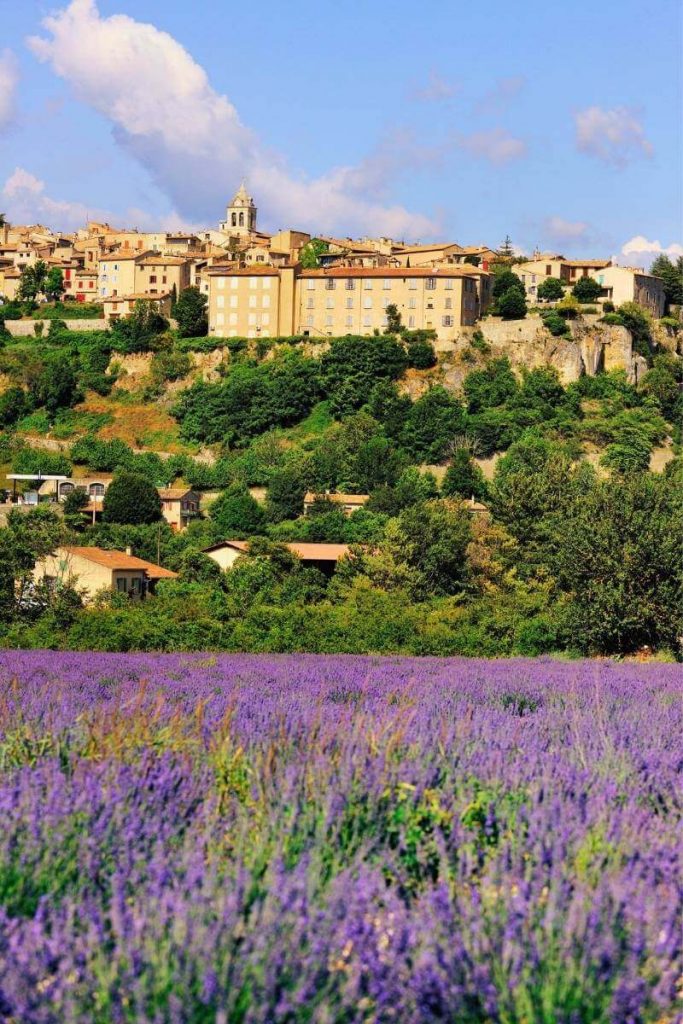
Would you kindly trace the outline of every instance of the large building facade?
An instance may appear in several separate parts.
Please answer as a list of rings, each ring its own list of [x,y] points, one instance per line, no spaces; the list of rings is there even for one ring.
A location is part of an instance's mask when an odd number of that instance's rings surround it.
[[[226,266],[214,266],[208,270],[209,290],[209,333],[219,337],[256,337],[304,335],[319,336],[339,336],[349,334],[368,334],[386,329],[388,320],[387,306],[396,306],[403,325],[409,329],[433,329],[439,340],[451,340],[461,326],[472,326],[491,302],[491,279],[489,274],[470,266],[450,266],[438,268],[341,267],[306,270],[296,264],[284,267],[258,266],[238,269]]]

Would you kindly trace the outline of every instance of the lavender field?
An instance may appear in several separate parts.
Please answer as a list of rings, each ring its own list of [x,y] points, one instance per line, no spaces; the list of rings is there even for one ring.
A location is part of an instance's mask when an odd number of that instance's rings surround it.
[[[391,1022],[473,1024],[663,1024],[683,1020],[683,881],[680,862],[683,765],[683,667],[672,665],[318,657],[71,654],[0,652],[0,1021],[27,1024],[162,1024],[226,1024]]]

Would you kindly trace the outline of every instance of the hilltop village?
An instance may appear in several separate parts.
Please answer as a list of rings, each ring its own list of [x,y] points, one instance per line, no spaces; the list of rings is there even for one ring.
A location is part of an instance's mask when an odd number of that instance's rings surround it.
[[[148,233],[93,222],[70,234],[35,225],[0,224],[0,629],[5,644],[134,649],[346,650],[457,653],[630,652],[644,644],[680,653],[680,542],[683,400],[682,265],[660,256],[649,269],[620,266],[593,253],[577,260],[556,252],[519,253],[512,244],[411,243],[386,237],[356,239],[259,228],[256,203],[242,184],[215,229]],[[628,581],[616,592],[609,583],[630,534],[637,555],[624,566]],[[654,576],[637,567],[664,560]]]

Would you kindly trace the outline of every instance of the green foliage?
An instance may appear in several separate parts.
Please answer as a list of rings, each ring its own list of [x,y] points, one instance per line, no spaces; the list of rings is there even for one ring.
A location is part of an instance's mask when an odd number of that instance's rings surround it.
[[[524,299],[525,295],[525,287],[520,277],[509,270],[504,270],[495,275],[492,294],[495,300],[499,299],[510,290],[516,290]]]
[[[396,305],[392,303],[386,307],[387,326],[386,331],[387,334],[396,334],[400,332],[401,328],[401,315]]]
[[[320,265],[320,256],[329,251],[329,243],[318,238],[313,238],[301,248],[299,259],[303,269],[317,269]]]
[[[262,364],[236,364],[230,367],[224,381],[218,384],[197,383],[181,394],[173,413],[180,419],[182,436],[189,440],[212,443],[220,441],[227,445],[242,442],[276,426],[287,426],[301,420],[311,409],[319,395],[318,384],[317,363],[293,351],[278,354],[272,361]]]
[[[25,416],[29,414],[32,408],[32,404],[30,396],[23,388],[16,386],[12,386],[0,394],[0,428],[6,428],[15,424]]]
[[[434,386],[414,403],[407,417],[402,436],[403,444],[407,452],[417,461],[436,463],[443,459],[449,444],[459,432],[463,430],[465,423],[464,411],[460,402],[441,386]]]
[[[63,271],[58,267],[51,267],[47,273],[44,285],[44,292],[49,301],[57,301],[65,291]]]
[[[555,310],[550,310],[542,313],[542,317],[544,325],[550,332],[554,336],[570,336],[570,332],[565,319]]]
[[[476,465],[467,449],[461,446],[455,452],[445,475],[442,487],[443,494],[448,497],[459,497],[465,499],[474,498],[481,501],[485,500],[488,494],[488,488],[480,467]]]
[[[105,523],[132,524],[146,524],[158,521],[161,517],[161,501],[156,488],[145,476],[129,471],[122,471],[114,477],[105,494],[103,501],[103,519]]]
[[[595,301],[600,295],[602,291],[602,286],[594,278],[587,276],[579,278],[573,288],[572,293],[580,303],[590,303]]]
[[[437,359],[436,353],[434,347],[430,342],[424,340],[410,343],[407,348],[408,365],[412,368],[419,369],[429,369],[436,365]]]
[[[12,464],[13,472],[23,474],[33,473],[47,475],[70,475],[72,467],[71,463],[65,455],[44,450],[25,447],[19,450],[13,459]]]
[[[263,532],[266,520],[266,515],[262,506],[252,497],[247,488],[239,484],[235,484],[220,494],[211,506],[209,513],[210,517],[223,539],[243,539]]]
[[[494,408],[502,405],[515,395],[518,389],[518,383],[507,357],[490,360],[483,369],[471,371],[463,381],[463,390],[467,399],[469,413],[476,413],[485,409]]]
[[[547,277],[539,285],[537,291],[537,298],[547,301],[555,301],[562,298],[564,293],[564,289],[559,278]]]
[[[149,351],[155,347],[155,341],[169,326],[168,322],[161,314],[153,301],[137,300],[134,309],[130,316],[118,318],[111,324],[112,348],[117,351],[124,353],[133,353]]]
[[[664,291],[668,308],[672,305],[683,306],[683,257],[678,256],[675,263],[668,255],[660,254],[653,262],[650,268],[650,273],[662,279],[664,286]]]
[[[579,301],[572,293],[567,292],[561,300],[555,305],[555,311],[566,319],[574,319],[580,315],[581,310]]]
[[[38,260],[35,264],[25,266],[21,272],[21,277],[18,290],[18,297],[22,300],[35,301],[38,295],[44,292],[48,271],[47,264],[42,260]]]
[[[634,350],[639,354],[650,361],[654,345],[652,337],[652,321],[649,313],[633,301],[620,305],[618,312],[622,323],[632,333]]]
[[[323,392],[330,400],[332,413],[343,415],[356,409],[366,402],[378,381],[398,379],[404,372],[408,362],[405,350],[393,337],[387,335],[378,337],[352,336],[332,339],[329,350],[322,355],[320,362],[320,379]]]
[[[614,311],[606,311],[602,317],[600,322],[610,325],[621,326],[625,326],[624,321],[619,313]]]
[[[522,319],[526,316],[527,310],[526,300],[524,294],[515,287],[513,287],[503,293],[497,301],[496,308],[499,315],[505,320],[515,320]]]
[[[174,306],[172,314],[178,325],[179,334],[181,338],[194,338],[206,336],[208,331],[208,315],[207,311],[208,299],[197,287],[192,286],[182,290],[178,299]]]

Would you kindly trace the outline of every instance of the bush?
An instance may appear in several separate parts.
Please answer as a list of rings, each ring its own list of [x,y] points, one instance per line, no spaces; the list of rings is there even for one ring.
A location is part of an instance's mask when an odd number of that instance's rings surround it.
[[[565,319],[559,313],[554,310],[541,313],[544,325],[550,332],[554,336],[562,336],[571,335]]]
[[[193,338],[207,335],[208,330],[207,297],[201,293],[197,287],[192,286],[182,290],[173,310],[172,314],[178,325],[179,334],[181,338]]]
[[[499,299],[509,291],[513,289],[525,297],[525,287],[521,279],[509,269],[495,275],[492,294],[494,299]]]
[[[420,369],[427,369],[433,367],[437,361],[436,353],[432,344],[426,341],[418,341],[409,344],[407,348],[408,364],[411,368]]]
[[[161,519],[161,501],[157,489],[143,476],[134,472],[124,471],[114,477],[103,499],[103,522],[135,525],[155,522]]]
[[[243,485],[236,484],[221,493],[211,506],[209,513],[211,519],[225,539],[242,539],[262,532],[265,526],[266,518],[264,510]]]
[[[559,278],[548,277],[538,286],[537,293],[537,298],[548,301],[555,301],[562,298],[564,293],[564,289]]]
[[[585,276],[579,279],[573,287],[572,293],[580,303],[590,303],[595,301],[600,295],[602,291],[602,287],[594,278]]]
[[[614,312],[615,307],[614,303],[610,300],[606,300],[602,305],[603,312],[606,313]]]
[[[527,305],[523,291],[519,291],[515,286],[501,295],[497,302],[497,310],[500,316],[505,320],[516,320],[524,318],[527,312]]]
[[[615,312],[606,312],[602,317],[600,322],[610,325],[614,325],[625,326],[624,321],[619,313]]]

